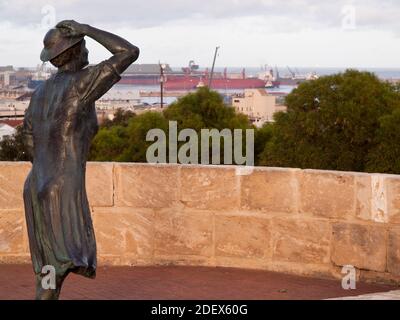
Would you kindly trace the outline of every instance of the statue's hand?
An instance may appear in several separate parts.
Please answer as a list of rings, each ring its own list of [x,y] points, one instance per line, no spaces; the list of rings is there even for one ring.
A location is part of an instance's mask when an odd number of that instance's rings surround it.
[[[68,35],[74,37],[85,36],[86,25],[82,24],[79,23],[73,20],[66,20],[59,22],[56,26],[56,28],[58,28],[62,30]]]

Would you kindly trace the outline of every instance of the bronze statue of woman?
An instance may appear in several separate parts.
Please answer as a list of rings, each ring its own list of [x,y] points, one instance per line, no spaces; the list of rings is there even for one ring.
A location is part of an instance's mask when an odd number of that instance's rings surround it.
[[[70,272],[94,279],[96,272],[96,245],[90,210],[85,187],[85,179],[86,163],[91,141],[98,129],[95,101],[108,91],[120,78],[120,74],[138,58],[140,49],[118,36],[72,20],[67,20],[61,22],[47,33],[44,39],[44,48],[41,54],[41,61],[49,61],[59,70],[35,90],[25,114],[24,125],[25,138],[33,157],[32,168],[25,182],[23,193],[31,256],[36,279],[36,299],[58,299],[63,282]],[[90,37],[102,45],[113,54],[111,58],[93,66],[88,67],[88,51],[85,45],[84,36]],[[53,266],[55,271],[55,289],[43,287],[42,280],[47,275],[42,273],[44,266]]]

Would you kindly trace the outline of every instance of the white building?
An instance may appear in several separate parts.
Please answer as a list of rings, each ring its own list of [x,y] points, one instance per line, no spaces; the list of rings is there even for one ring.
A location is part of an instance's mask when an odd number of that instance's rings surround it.
[[[269,95],[264,89],[246,89],[244,95],[238,96],[234,96],[232,99],[232,105],[236,111],[247,115],[254,125],[260,127],[266,122],[273,122],[273,115],[277,112],[282,111],[286,111],[286,107],[277,103],[277,97],[273,95]]]
[[[10,85],[15,84],[15,71],[13,67],[11,66],[0,66],[0,87],[7,87]]]
[[[129,110],[133,110],[135,106],[140,105],[141,101],[139,91],[130,91],[118,90],[112,89],[99,99],[96,103],[96,110],[112,110],[120,108]]]
[[[0,141],[3,140],[4,135],[5,136],[12,136],[16,131],[16,129],[9,125],[4,123],[0,123]]]

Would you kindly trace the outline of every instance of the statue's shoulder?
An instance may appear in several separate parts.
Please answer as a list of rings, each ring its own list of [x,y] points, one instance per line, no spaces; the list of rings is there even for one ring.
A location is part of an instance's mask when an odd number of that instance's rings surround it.
[[[99,65],[90,65],[74,73],[73,78],[74,78],[73,85],[77,88],[79,92],[85,91],[87,89],[91,86],[94,86],[98,81],[100,79],[98,69],[99,69]]]
[[[107,60],[106,60],[96,64],[91,64],[75,73],[76,77],[90,77],[94,78],[99,76],[99,74],[105,74],[110,72],[110,70],[114,71],[116,72],[112,66],[112,64]]]
[[[91,73],[95,67],[97,65],[90,65],[83,68],[75,73],[75,76],[79,77],[87,75]]]

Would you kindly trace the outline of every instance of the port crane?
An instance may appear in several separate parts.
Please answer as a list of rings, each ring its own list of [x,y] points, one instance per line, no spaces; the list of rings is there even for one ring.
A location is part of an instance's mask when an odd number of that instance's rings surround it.
[[[212,82],[214,71],[215,63],[218,51],[220,47],[218,45],[215,50],[213,62],[210,76],[209,81],[208,87],[211,89]]]
[[[291,69],[288,65],[287,68],[293,79],[294,78],[296,77],[296,73],[292,70]]]

